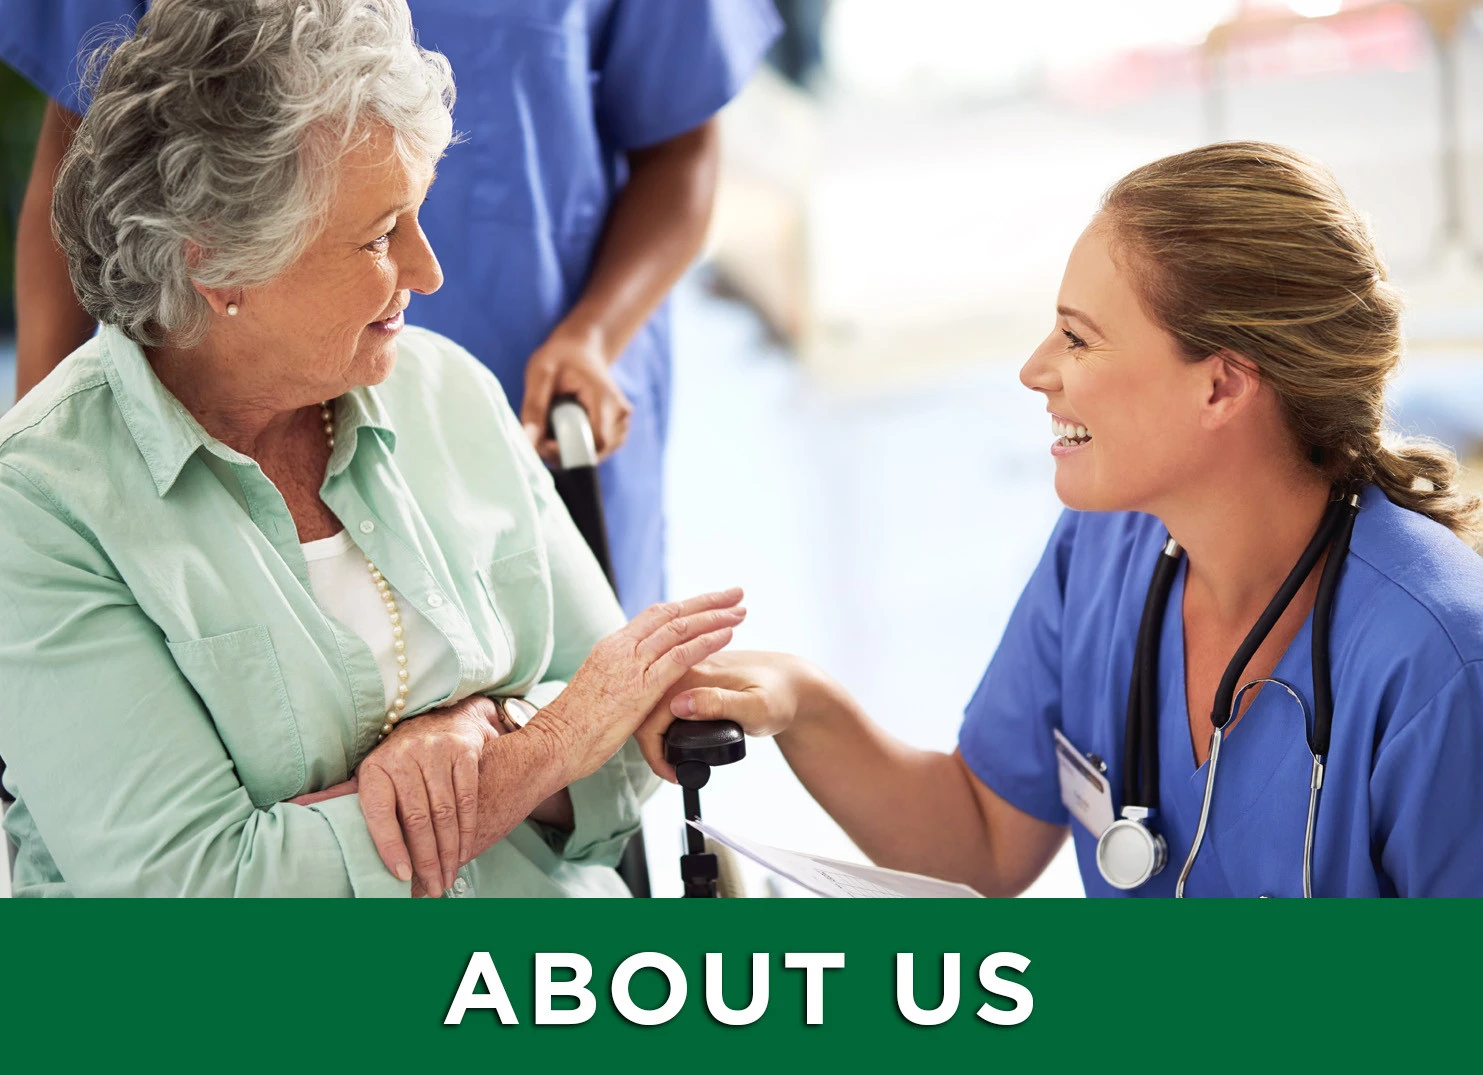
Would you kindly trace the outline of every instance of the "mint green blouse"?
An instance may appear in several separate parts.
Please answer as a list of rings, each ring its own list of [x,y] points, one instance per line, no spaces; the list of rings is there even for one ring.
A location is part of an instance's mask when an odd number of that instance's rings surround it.
[[[382,866],[354,794],[303,807],[284,800],[346,780],[373,746],[384,716],[383,682],[369,646],[317,605],[286,502],[254,461],[211,437],[159,382],[138,345],[107,326],[0,420],[0,753],[14,802],[4,826],[20,848],[13,883],[15,895],[406,896],[409,890]],[[595,641],[623,623],[622,612],[491,373],[449,340],[410,326],[400,336],[398,364],[385,384],[351,391],[336,403],[336,441],[320,493],[359,545],[457,653],[457,676],[437,685],[437,706],[475,693],[548,695],[573,674]],[[571,786],[576,826],[568,836],[527,822],[460,871],[455,896],[625,895],[612,868],[655,781],[632,741],[598,772]]]

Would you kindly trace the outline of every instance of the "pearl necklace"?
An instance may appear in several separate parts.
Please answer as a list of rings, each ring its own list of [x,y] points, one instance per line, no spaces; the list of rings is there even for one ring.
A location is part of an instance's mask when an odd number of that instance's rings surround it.
[[[410,691],[409,676],[400,612],[395,595],[383,574],[368,555],[364,563],[383,601],[391,627],[398,680],[397,695],[385,715],[385,720],[377,737],[378,743],[384,739],[404,716]],[[335,443],[333,410],[328,402],[321,402],[321,418],[330,449],[334,449]]]

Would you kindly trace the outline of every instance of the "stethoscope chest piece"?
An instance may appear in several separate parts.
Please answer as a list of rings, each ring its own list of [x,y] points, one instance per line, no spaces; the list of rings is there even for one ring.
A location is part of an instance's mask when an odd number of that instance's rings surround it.
[[[1096,846],[1096,860],[1099,871],[1108,884],[1121,890],[1130,890],[1140,887],[1163,869],[1167,861],[1167,846],[1163,837],[1149,828],[1142,817],[1131,817],[1126,815],[1140,808],[1129,808],[1124,810],[1125,816],[1117,820],[1102,833]]]

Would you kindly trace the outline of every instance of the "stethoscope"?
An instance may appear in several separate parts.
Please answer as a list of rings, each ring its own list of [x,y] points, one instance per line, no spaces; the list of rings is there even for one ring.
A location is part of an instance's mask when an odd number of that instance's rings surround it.
[[[1225,730],[1247,692],[1267,682],[1275,685],[1296,701],[1302,713],[1312,765],[1303,857],[1303,896],[1311,897],[1312,852],[1317,808],[1332,725],[1333,705],[1329,647],[1332,608],[1340,569],[1347,555],[1360,500],[1356,493],[1334,499],[1302,555],[1227,665],[1215,695],[1207,775],[1196,833],[1178,879],[1175,894],[1179,899],[1205,837]],[[1100,835],[1095,853],[1099,872],[1108,883],[1122,890],[1136,889],[1161,871],[1167,862],[1167,841],[1148,825],[1159,808],[1158,711],[1157,707],[1159,642],[1169,595],[1184,550],[1170,537],[1158,558],[1144,607],[1136,644],[1125,734],[1121,817]],[[1270,677],[1249,682],[1236,690],[1237,679],[1299,591],[1325,549],[1329,550],[1315,600],[1312,632],[1313,720],[1299,694],[1288,684]]]

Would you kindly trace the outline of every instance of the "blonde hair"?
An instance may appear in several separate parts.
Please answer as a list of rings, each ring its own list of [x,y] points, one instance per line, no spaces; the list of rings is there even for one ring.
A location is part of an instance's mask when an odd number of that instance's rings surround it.
[[[1251,362],[1280,398],[1288,425],[1309,464],[1341,488],[1375,483],[1394,503],[1434,519],[1466,539],[1483,527],[1479,498],[1458,490],[1456,455],[1436,441],[1400,437],[1385,431],[1385,389],[1401,356],[1400,301],[1366,226],[1324,166],[1288,148],[1260,142],[1229,142],[1172,155],[1134,170],[1109,189],[1101,206],[1117,247],[1126,251],[1142,303],[1193,361],[1224,351]]]

